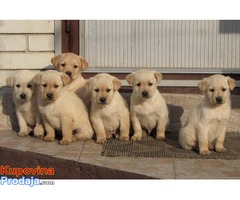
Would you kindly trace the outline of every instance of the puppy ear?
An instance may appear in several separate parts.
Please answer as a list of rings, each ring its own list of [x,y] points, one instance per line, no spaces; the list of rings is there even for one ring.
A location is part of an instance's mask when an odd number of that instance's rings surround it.
[[[132,74],[128,74],[125,78],[126,80],[129,84],[130,85],[132,86],[133,84],[134,73],[130,73]]]
[[[158,72],[154,72],[154,76],[156,79],[158,84],[163,78],[163,75],[162,74]]]
[[[40,72],[38,73],[33,77],[33,81],[35,84],[35,85],[39,86],[40,85],[41,77],[42,73]]]
[[[61,55],[55,56],[51,59],[51,62],[55,68],[58,68],[58,64],[59,60],[62,55],[63,54],[59,54]]]
[[[69,76],[64,73],[61,73],[61,78],[63,82],[63,84],[64,86],[71,82],[71,80]]]
[[[81,70],[84,71],[88,66],[88,62],[81,56],[79,56],[79,57],[81,64]]]
[[[227,75],[227,79],[230,90],[233,91],[233,89],[234,89],[236,85],[236,81],[230,77],[228,76]]]
[[[119,79],[115,78],[113,78],[113,82],[114,90],[116,91],[120,89],[121,85],[121,81]]]
[[[9,77],[6,79],[6,82],[8,86],[13,86],[14,84],[14,76],[13,75]]]
[[[202,91],[200,92],[204,92],[206,90],[207,84],[207,78],[202,79],[198,84],[198,88]]]

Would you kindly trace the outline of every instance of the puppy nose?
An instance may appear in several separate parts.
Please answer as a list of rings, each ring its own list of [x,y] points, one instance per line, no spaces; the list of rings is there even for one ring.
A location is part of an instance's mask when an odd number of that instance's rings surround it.
[[[21,94],[20,95],[21,100],[22,99],[26,99],[26,95],[27,94],[23,93]]]
[[[47,93],[46,95],[48,99],[52,99],[53,95],[52,93]]]
[[[148,97],[148,92],[147,91],[143,91],[142,94],[143,97]]]
[[[101,98],[99,99],[100,103],[104,103],[102,104],[106,103],[106,98]]]
[[[71,71],[67,71],[66,73],[70,78],[72,74],[72,72]]]
[[[216,102],[219,104],[223,103],[222,102],[222,97],[216,97]]]

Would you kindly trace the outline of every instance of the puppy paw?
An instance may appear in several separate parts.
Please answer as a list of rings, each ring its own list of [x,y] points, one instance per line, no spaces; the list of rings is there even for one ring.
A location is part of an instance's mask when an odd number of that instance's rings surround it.
[[[209,151],[210,150],[214,150],[214,148],[213,144],[209,143],[208,146]]]
[[[161,141],[165,140],[165,136],[157,136],[156,139],[157,140]]]
[[[99,138],[101,139],[97,139],[96,142],[96,143],[101,144],[103,144],[107,142],[107,139],[103,138]]]
[[[113,135],[111,134],[107,134],[107,139],[109,139],[113,138]]]
[[[141,136],[133,135],[131,138],[132,141],[140,141],[141,140]]]
[[[53,142],[54,141],[54,137],[50,137],[46,136],[44,137],[44,141],[49,142]]]
[[[120,136],[119,139],[121,141],[129,141],[129,136]]]
[[[34,129],[34,136],[39,137],[39,136],[43,136],[44,134],[44,130],[42,126],[36,126]]]
[[[216,148],[216,152],[222,153],[226,152],[226,148],[222,147],[223,148]]]
[[[42,135],[38,135],[40,136],[35,136],[35,138],[40,140],[44,140],[44,137],[46,136]]]
[[[208,150],[203,150],[205,151],[200,151],[200,154],[204,156],[207,156],[211,154],[212,153]]]
[[[72,135],[72,142],[78,141],[77,140],[77,139],[75,135]]]
[[[23,137],[24,137],[28,136],[28,132],[20,131],[19,133],[18,131],[18,136]]]
[[[87,140],[90,139],[84,136],[79,136],[74,138],[76,138],[75,142],[76,140],[85,141]]]
[[[62,145],[68,145],[72,142],[64,139],[63,138],[60,142],[59,140],[59,144]]]

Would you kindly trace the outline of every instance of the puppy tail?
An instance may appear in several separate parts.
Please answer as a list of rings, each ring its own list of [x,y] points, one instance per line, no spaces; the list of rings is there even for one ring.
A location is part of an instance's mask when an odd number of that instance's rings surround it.
[[[194,147],[196,146],[196,138],[194,137],[195,133],[193,133],[193,130],[189,130],[188,128],[183,128],[180,130],[179,137],[179,142],[182,148],[186,150],[190,150]]]
[[[88,140],[93,138],[94,133],[91,127],[82,127],[78,129],[76,135],[75,133],[75,137],[78,139],[76,140],[84,140],[82,141]]]

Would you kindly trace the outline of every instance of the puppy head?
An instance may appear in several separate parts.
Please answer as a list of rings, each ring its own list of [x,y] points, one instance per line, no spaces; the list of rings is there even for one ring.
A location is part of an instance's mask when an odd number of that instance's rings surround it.
[[[77,79],[77,78],[81,72],[82,71],[83,71],[88,67],[88,63],[84,58],[73,53],[65,53],[61,54],[52,58],[51,61],[55,68],[59,71],[65,73],[69,76],[71,80]]]
[[[152,97],[157,87],[157,85],[162,79],[162,74],[158,72],[147,70],[140,70],[136,72],[134,72],[126,76],[126,79],[129,84],[133,86],[133,93],[135,93],[139,99],[145,100]]]
[[[38,85],[41,96],[41,98],[47,102],[48,103],[54,102],[59,96],[63,87],[64,86],[70,82],[70,77],[65,74],[61,72],[58,72],[54,70],[46,70],[48,71],[38,73],[34,78],[34,82]]]
[[[222,75],[213,75],[209,77],[202,79],[198,84],[199,89],[201,90],[204,95],[209,101],[211,104],[216,105],[221,105],[225,103],[229,97],[230,95],[230,91],[232,91],[235,87],[235,80],[229,77],[226,77]]]
[[[92,94],[92,102],[93,102],[99,105],[106,105],[110,103],[113,97],[115,92],[118,91],[121,86],[121,81],[116,78],[108,74],[103,73],[95,76],[87,81],[86,86],[91,92]]]
[[[23,103],[29,101],[31,98],[33,94],[35,89],[35,85],[33,81],[33,78],[35,74],[31,71],[27,70],[22,70],[15,73],[15,74],[11,76],[6,79],[7,85],[8,85],[13,87],[13,91],[14,99],[18,101]]]

